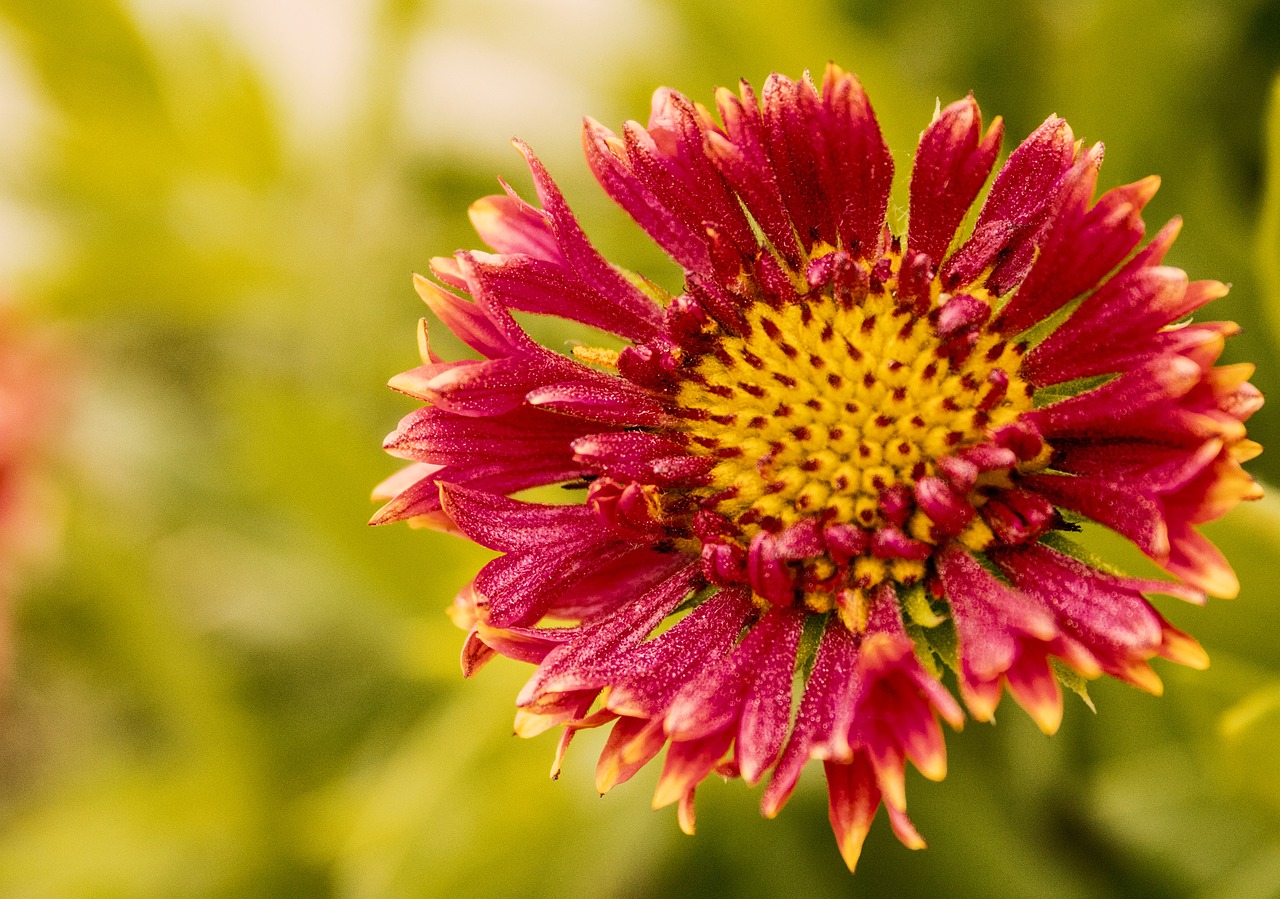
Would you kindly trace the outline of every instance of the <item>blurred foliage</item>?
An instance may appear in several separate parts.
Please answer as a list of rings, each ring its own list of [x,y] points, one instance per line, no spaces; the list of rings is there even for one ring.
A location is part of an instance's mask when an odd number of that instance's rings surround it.
[[[16,212],[0,220],[14,244],[41,250],[8,263],[4,292],[58,325],[77,362],[61,375],[73,407],[55,449],[63,552],[30,577],[16,608],[17,653],[0,724],[0,896],[654,896],[663,895],[1139,896],[1264,897],[1280,895],[1280,613],[1269,588],[1280,565],[1280,505],[1273,498],[1240,510],[1211,531],[1241,571],[1240,599],[1165,613],[1203,640],[1215,663],[1205,674],[1162,666],[1168,689],[1160,701],[1109,682],[1092,686],[1097,715],[1072,700],[1061,734],[1047,740],[1009,703],[995,728],[975,725],[949,739],[952,772],[942,785],[912,780],[912,814],[933,848],[908,854],[878,822],[855,880],[844,872],[828,828],[821,781],[813,771],[778,821],[757,817],[758,791],[711,782],[701,793],[699,836],[681,837],[671,815],[647,810],[652,771],[600,801],[590,783],[601,734],[581,736],[558,783],[545,779],[554,740],[510,738],[511,702],[526,671],[500,660],[467,685],[455,665],[461,637],[440,612],[484,555],[443,535],[365,527],[368,488],[392,470],[377,441],[411,405],[379,385],[415,360],[410,272],[471,241],[464,207],[503,178],[528,185],[504,138],[524,127],[609,256],[662,280],[674,270],[592,186],[578,154],[578,116],[644,119],[653,86],[669,83],[706,102],[712,86],[839,61],[866,82],[902,172],[933,106],[974,90],[989,115],[1004,114],[1012,143],[1053,111],[1068,117],[1080,137],[1108,140],[1107,185],[1158,172],[1166,179],[1147,219],[1188,218],[1171,263],[1235,286],[1211,314],[1245,324],[1228,357],[1258,361],[1261,388],[1276,386],[1280,293],[1280,93],[1267,91],[1280,58],[1280,2],[998,0],[981,5],[821,0],[792,4],[706,0],[258,3],[248,0],[0,0],[0,51],[17,77],[1,90],[29,104],[21,163],[0,165],[0,194]],[[1266,410],[1250,429],[1274,446],[1280,426]],[[1117,541],[1095,534],[1098,549],[1142,569]],[[1280,455],[1264,455],[1254,471],[1280,482]],[[569,331],[538,327],[541,337],[563,342]]]

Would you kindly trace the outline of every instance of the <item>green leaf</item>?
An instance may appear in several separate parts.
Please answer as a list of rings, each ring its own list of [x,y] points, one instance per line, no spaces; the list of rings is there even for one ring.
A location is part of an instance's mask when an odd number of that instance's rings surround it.
[[[1113,379],[1115,375],[1105,374],[1079,378],[1058,384],[1050,385],[1037,389],[1033,398],[1034,408],[1040,408],[1059,401],[1072,398],[1102,385]]]

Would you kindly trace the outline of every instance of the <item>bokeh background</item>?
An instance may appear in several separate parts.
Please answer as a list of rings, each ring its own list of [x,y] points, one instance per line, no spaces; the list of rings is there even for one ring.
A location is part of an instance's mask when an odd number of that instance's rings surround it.
[[[674,271],[589,181],[578,138],[583,113],[613,125],[647,116],[651,89],[666,83],[707,102],[713,86],[838,62],[862,75],[903,173],[934,106],[974,90],[988,116],[1005,115],[1010,147],[1054,111],[1082,137],[1106,140],[1105,187],[1159,172],[1165,185],[1148,210],[1149,231],[1177,212],[1187,219],[1171,263],[1235,286],[1209,314],[1244,324],[1227,360],[1259,362],[1258,386],[1280,398],[1280,109],[1270,87],[1280,63],[1280,3],[1260,0],[995,0],[980,4],[822,0],[790,3],[674,0],[0,0],[0,304],[46,344],[47,429],[34,540],[8,611],[13,648],[0,715],[0,897],[833,896],[1280,897],[1280,496],[1241,508],[1211,531],[1241,571],[1240,598],[1162,611],[1201,639],[1214,661],[1204,674],[1162,665],[1163,699],[1107,682],[1091,687],[1097,714],[1072,696],[1060,735],[1047,739],[1007,700],[997,724],[949,735],[951,774],[942,785],[909,779],[912,815],[932,848],[908,853],[878,820],[855,879],[844,871],[828,828],[821,777],[809,776],[779,820],[758,818],[759,790],[712,781],[699,791],[699,835],[681,836],[671,813],[648,810],[653,771],[599,799],[591,786],[599,734],[580,737],[558,782],[547,779],[555,737],[511,737],[512,700],[528,671],[502,659],[465,683],[456,664],[461,638],[441,612],[485,555],[442,534],[367,528],[369,487],[397,468],[378,443],[412,404],[381,385],[416,362],[413,271],[473,240],[464,209],[503,178],[529,188],[512,135],[535,146],[610,259],[670,283]],[[1251,465],[1260,478],[1280,484],[1280,418],[1264,408],[1250,429],[1274,450]],[[1140,572],[1148,569],[1114,541],[1096,534],[1098,548]]]

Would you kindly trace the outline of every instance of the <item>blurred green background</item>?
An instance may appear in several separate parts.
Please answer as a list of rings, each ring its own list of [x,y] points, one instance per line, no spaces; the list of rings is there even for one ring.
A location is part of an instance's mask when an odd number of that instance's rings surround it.
[[[600,800],[591,786],[600,733],[580,737],[558,783],[547,778],[555,738],[512,738],[512,701],[528,669],[501,660],[463,684],[456,660],[462,638],[441,611],[485,556],[437,533],[367,528],[369,487],[396,468],[378,442],[414,404],[381,386],[416,360],[411,272],[473,239],[464,209],[504,177],[528,189],[511,136],[525,137],[544,158],[609,258],[671,282],[672,268],[591,183],[579,150],[580,117],[646,119],[651,89],[666,83],[708,103],[713,86],[838,62],[862,75],[903,173],[934,106],[974,90],[988,117],[1005,115],[1009,148],[1053,111],[1067,117],[1080,137],[1107,141],[1106,187],[1158,172],[1166,180],[1147,215],[1150,231],[1177,212],[1188,220],[1170,262],[1235,286],[1207,315],[1243,323],[1227,360],[1259,362],[1258,386],[1280,397],[1280,117],[1270,84],[1280,64],[1280,3],[1257,0],[995,1],[964,8],[921,2],[724,2],[689,0],[0,0],[0,296],[53,327],[66,357],[49,375],[68,398],[49,450],[56,491],[43,505],[59,537],[14,598],[15,657],[0,717],[0,897],[897,895],[1280,897],[1280,499],[1265,498],[1210,529],[1241,572],[1241,598],[1163,612],[1201,639],[1214,661],[1205,674],[1162,665],[1162,700],[1110,682],[1093,686],[1097,715],[1072,697],[1061,734],[1047,739],[1007,700],[996,728],[974,724],[949,738],[951,773],[942,785],[910,777],[911,814],[932,848],[908,853],[878,820],[856,877],[846,874],[828,828],[822,779],[812,772],[779,820],[758,818],[759,790],[711,781],[699,793],[699,835],[681,836],[670,811],[648,811],[653,771]],[[1258,477],[1280,484],[1280,420],[1265,409],[1250,428],[1273,451],[1252,464]],[[1118,542],[1098,537],[1100,549],[1146,571]]]

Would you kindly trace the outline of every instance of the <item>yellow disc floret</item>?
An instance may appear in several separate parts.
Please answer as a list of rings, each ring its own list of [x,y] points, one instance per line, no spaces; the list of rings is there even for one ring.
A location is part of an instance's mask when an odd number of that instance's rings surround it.
[[[780,534],[807,517],[817,518],[823,525],[848,524],[870,532],[892,525],[914,540],[934,544],[930,521],[917,509],[906,522],[886,520],[885,497],[908,494],[922,478],[937,475],[937,461],[988,439],[991,432],[1031,409],[1033,388],[1017,375],[1025,348],[981,328],[973,329],[959,349],[954,335],[939,333],[937,309],[945,294],[928,314],[899,301],[888,284],[851,302],[817,289],[793,304],[754,303],[744,311],[745,324],[734,332],[716,331],[706,352],[688,360],[676,400],[687,415],[682,429],[690,452],[716,459],[707,483],[694,491],[702,506],[733,524],[735,544],[746,547],[761,530]],[[852,580],[867,587],[886,579],[917,580],[924,568],[920,560],[874,558],[869,551],[851,564]]]

